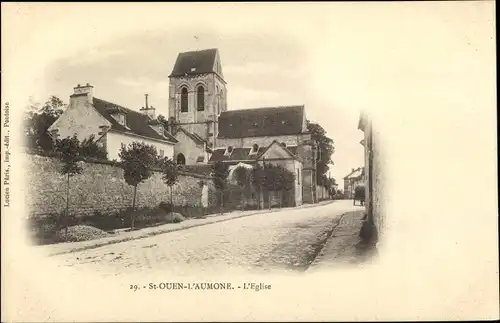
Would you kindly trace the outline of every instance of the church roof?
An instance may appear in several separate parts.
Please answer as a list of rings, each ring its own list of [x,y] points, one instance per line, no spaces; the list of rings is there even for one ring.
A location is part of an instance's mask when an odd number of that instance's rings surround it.
[[[303,133],[304,115],[304,105],[293,106],[271,107],[241,110],[226,111],[221,113],[219,117],[219,138],[241,138],[246,137],[269,136],[291,135],[296,134]]]
[[[93,106],[103,117],[111,123],[111,129],[119,132],[130,133],[158,140],[168,141],[174,143],[178,142],[168,131],[164,130],[164,136],[162,136],[148,125],[151,120],[150,117],[144,114],[101,99],[93,98]],[[125,118],[127,127],[123,126],[110,115],[114,111],[119,111],[125,114]]]
[[[205,143],[205,140],[195,133],[191,133],[183,128],[182,127],[178,127],[176,132],[175,133],[176,136],[178,132],[181,131],[194,141],[194,142],[198,144],[202,144]]]
[[[194,51],[179,53],[170,77],[176,76],[191,75],[203,74],[208,73],[215,73],[214,69],[214,65],[217,55],[218,50],[214,48],[215,49],[207,49],[198,51]]]

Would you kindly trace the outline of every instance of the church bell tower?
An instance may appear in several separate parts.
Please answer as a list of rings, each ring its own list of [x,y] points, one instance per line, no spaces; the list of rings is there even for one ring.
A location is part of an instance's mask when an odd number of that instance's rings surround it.
[[[177,128],[180,127],[189,132],[197,135],[205,140],[208,146],[215,147],[218,128],[217,120],[220,113],[227,110],[227,96],[226,83],[223,76],[219,53],[218,49],[208,49],[204,50],[179,53],[171,74],[169,76],[169,110],[168,117],[171,122],[175,122]]]

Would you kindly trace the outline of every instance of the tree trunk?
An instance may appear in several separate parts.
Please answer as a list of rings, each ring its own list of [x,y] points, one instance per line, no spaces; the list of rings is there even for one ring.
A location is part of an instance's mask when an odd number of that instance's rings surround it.
[[[138,185],[134,186],[133,204],[132,206],[131,223],[131,228],[133,231],[135,224],[135,212],[136,198],[137,186]]]
[[[241,195],[241,208],[243,212],[245,208],[245,194],[243,189],[242,188]]]
[[[272,196],[271,192],[268,192],[268,197],[269,211],[271,208],[271,204],[272,206],[271,200],[272,202]]]
[[[173,195],[173,186],[170,186],[170,200],[172,209],[171,210],[171,219],[173,223],[174,212]]]
[[[262,210],[263,209],[263,205],[261,204],[263,204],[262,189],[263,188],[259,187],[258,194],[258,198],[259,210]]]
[[[280,205],[279,203],[280,210],[282,207],[283,193],[284,192],[280,190],[279,193]]]
[[[223,210],[224,198],[224,192],[222,189],[220,192],[220,214],[223,214]]]
[[[67,177],[67,191],[66,208],[65,227],[65,239],[67,240],[68,229],[69,213],[69,200],[70,194],[69,196],[70,182],[70,175],[68,172]]]

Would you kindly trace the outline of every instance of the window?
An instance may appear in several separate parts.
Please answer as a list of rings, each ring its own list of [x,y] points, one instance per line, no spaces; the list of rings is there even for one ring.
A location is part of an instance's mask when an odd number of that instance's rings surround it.
[[[121,112],[118,112],[111,114],[114,119],[120,124],[124,126],[126,126],[126,123],[125,114],[124,114]]]
[[[163,158],[164,156],[164,150],[160,150],[159,153],[160,157]]]
[[[203,86],[199,86],[197,89],[197,110],[200,111],[204,111],[204,99],[205,101],[204,93],[205,91]]]
[[[297,179],[299,186],[300,184],[300,169],[297,169]]]
[[[286,148],[286,143],[284,142],[282,142],[281,145]]]
[[[252,148],[252,149],[251,153],[254,154],[256,154],[257,153],[259,148],[258,144],[254,144]]]
[[[183,87],[181,91],[181,112],[188,112],[188,91],[186,87]]]
[[[225,155],[231,155],[232,151],[233,151],[233,147],[232,146],[228,146],[226,150]]]

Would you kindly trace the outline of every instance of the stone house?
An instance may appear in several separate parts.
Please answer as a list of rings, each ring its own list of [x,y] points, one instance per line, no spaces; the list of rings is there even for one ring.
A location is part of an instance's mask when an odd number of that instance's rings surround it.
[[[346,198],[350,199],[354,197],[354,191],[356,187],[364,184],[364,167],[358,167],[357,169],[353,168],[350,173],[343,178],[344,182],[344,194]]]
[[[294,152],[287,148],[284,144],[274,140],[266,147],[260,147],[256,144],[251,148],[243,147],[233,148],[229,146],[225,148],[219,148],[215,149],[208,163],[222,162],[228,164],[230,175],[236,167],[246,165],[252,166],[259,165],[263,167],[270,164],[279,165],[295,174],[295,182],[292,190],[289,194],[294,206],[302,205],[303,201],[303,164]],[[262,195],[260,199],[262,208],[264,199]],[[277,199],[277,196],[272,196],[272,199]],[[258,197],[252,196],[256,199]]]
[[[361,114],[358,125],[358,129],[364,132],[364,137],[361,143],[364,147],[365,170],[366,169],[364,180],[365,184],[365,204],[368,223],[375,229],[371,235],[374,241],[377,241],[379,236],[383,231],[384,223],[383,200],[382,196],[383,188],[383,181],[382,177],[384,173],[382,169],[380,139],[378,133],[373,131],[373,127],[372,120],[364,114]]]
[[[146,96],[146,106],[142,108],[140,112],[125,108],[117,104],[96,98],[94,94],[94,87],[88,83],[84,86],[79,85],[74,88],[74,92],[70,97],[68,108],[48,129],[49,133],[56,138],[64,138],[75,135],[81,141],[93,135],[99,145],[105,148],[110,160],[119,160],[118,154],[122,145],[127,145],[133,142],[141,142],[154,146],[160,157],[167,157],[172,158],[174,154],[174,147],[177,141],[164,127],[161,123],[156,120],[155,108],[148,106]]]
[[[218,130],[218,124],[217,120],[220,113],[227,110],[227,96],[226,83],[223,75],[219,52],[216,48],[203,50],[179,53],[169,78],[169,97],[168,118],[170,131],[176,138],[178,142],[174,149],[175,159],[179,163],[190,165],[209,161],[208,157],[216,143],[216,137]]]
[[[217,145],[208,163],[220,161],[236,165],[238,162],[255,163],[271,162],[277,164],[281,163],[296,174],[297,180],[295,194],[296,199],[303,203],[316,203],[316,189],[315,170],[316,154],[315,143],[311,138],[311,134],[307,131],[305,110],[304,106],[287,106],[283,107],[272,107],[242,110],[226,111],[221,113],[218,120],[219,131],[217,137]]]
[[[180,128],[175,129],[175,133],[173,134],[178,143],[175,145],[174,150],[175,160],[177,164],[187,165],[206,164],[208,161],[210,154],[212,150],[208,147],[208,143],[196,133],[192,133],[188,131],[182,127],[178,127]]]

